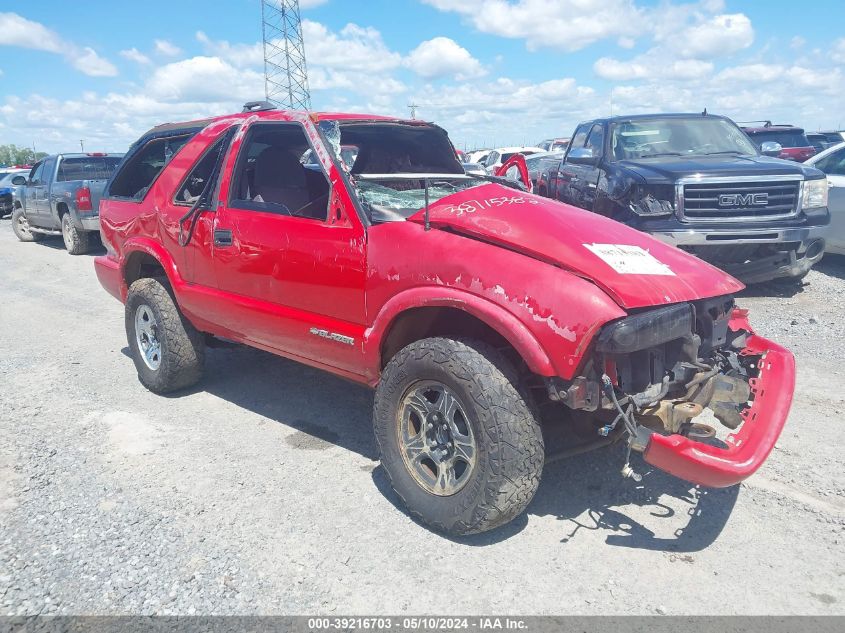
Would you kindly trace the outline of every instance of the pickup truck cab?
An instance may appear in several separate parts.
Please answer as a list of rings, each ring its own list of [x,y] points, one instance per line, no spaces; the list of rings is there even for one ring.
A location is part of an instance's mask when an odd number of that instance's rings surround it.
[[[465,174],[445,131],[430,123],[368,115],[288,112],[251,102],[238,114],[153,128],[136,142],[109,183],[101,205],[102,238],[108,254],[94,259],[98,278],[107,291],[124,303],[127,341],[140,382],[156,393],[172,392],[198,383],[203,373],[206,346],[217,337],[263,349],[375,388],[374,427],[383,467],[412,514],[438,530],[454,534],[476,533],[503,525],[523,511],[537,490],[545,458],[544,428],[554,427],[582,448],[621,441],[655,467],[705,486],[731,486],[752,474],[771,451],[786,420],[794,387],[794,360],[787,350],[756,334],[731,295],[744,287],[739,281],[685,253],[612,220],[509,187],[503,179]],[[716,429],[696,418],[707,407],[733,433],[717,445],[709,441]],[[356,148],[353,164],[343,161],[342,148]],[[638,477],[626,460],[621,474]]]
[[[12,227],[18,239],[25,242],[39,241],[46,235],[61,235],[68,253],[76,255],[90,251],[92,236],[99,232],[98,206],[102,191],[108,179],[122,159],[123,154],[89,153],[66,153],[46,157],[34,165],[29,173],[26,183],[19,192],[12,215]]]
[[[801,279],[823,255],[829,218],[827,184],[824,173],[799,163],[762,156],[746,135],[728,118],[706,114],[654,114],[597,119],[578,125],[564,159],[548,169],[536,185],[539,194],[615,219],[706,260],[749,284],[780,278]]]

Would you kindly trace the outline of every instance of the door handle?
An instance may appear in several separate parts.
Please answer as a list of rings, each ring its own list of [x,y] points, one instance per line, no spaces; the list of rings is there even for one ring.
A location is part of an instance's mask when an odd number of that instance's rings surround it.
[[[232,230],[227,230],[215,229],[213,234],[215,246],[231,246],[233,243]]]

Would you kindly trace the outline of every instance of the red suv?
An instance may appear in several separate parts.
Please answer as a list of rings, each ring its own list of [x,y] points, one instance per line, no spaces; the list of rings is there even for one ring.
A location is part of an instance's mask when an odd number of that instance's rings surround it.
[[[731,486],[753,473],[771,451],[785,421],[794,389],[794,362],[791,353],[755,333],[730,296],[743,287],[735,279],[692,256],[609,219],[512,188],[499,178],[465,175],[446,132],[431,123],[366,115],[284,112],[249,103],[245,113],[153,128],[134,144],[108,186],[100,211],[106,255],[95,259],[101,285],[125,304],[125,328],[140,382],[157,394],[177,390],[201,380],[207,341],[218,336],[275,353],[376,388],[373,424],[383,467],[412,514],[442,532],[468,534],[497,527],[522,513],[537,489],[545,457],[544,428],[555,427],[584,447],[621,441],[655,467],[707,486]],[[716,429],[696,418],[706,407],[732,432],[723,442],[712,439]],[[354,148],[354,162],[343,161],[343,148]],[[623,475],[638,477],[626,460]]]
[[[804,129],[790,125],[774,125],[769,121],[765,121],[763,126],[751,127],[746,126],[741,128],[751,139],[763,154],[778,158],[800,162],[803,162],[817,153],[816,149],[805,135]]]

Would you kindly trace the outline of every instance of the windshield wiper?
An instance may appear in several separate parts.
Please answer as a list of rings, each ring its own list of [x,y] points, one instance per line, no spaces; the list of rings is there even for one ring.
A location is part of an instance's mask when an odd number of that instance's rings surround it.
[[[640,158],[643,158],[663,157],[668,156],[681,156],[682,154],[678,152],[666,152],[662,153],[657,153],[645,155]]]
[[[711,152],[707,152],[703,155],[719,155],[728,154],[743,155],[747,155],[743,152],[738,150],[724,150],[726,151]]]

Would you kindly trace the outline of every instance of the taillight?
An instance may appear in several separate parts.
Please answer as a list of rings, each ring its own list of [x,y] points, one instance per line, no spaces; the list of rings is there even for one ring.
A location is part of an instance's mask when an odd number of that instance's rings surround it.
[[[89,187],[81,187],[76,191],[75,198],[78,211],[92,211],[91,193]]]

